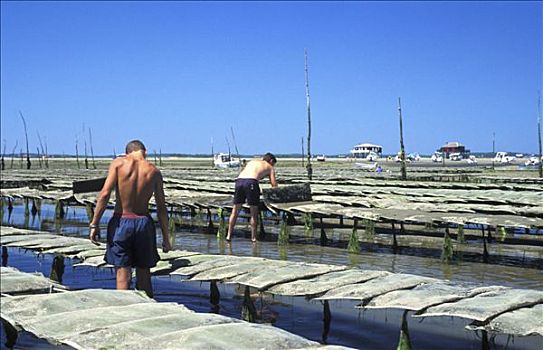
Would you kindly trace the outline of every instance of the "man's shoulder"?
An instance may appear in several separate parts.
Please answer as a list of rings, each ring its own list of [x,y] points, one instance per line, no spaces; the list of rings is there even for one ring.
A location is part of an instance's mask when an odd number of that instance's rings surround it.
[[[146,169],[147,169],[148,173],[152,174],[154,176],[160,176],[161,174],[160,170],[152,163],[146,160],[144,160]]]

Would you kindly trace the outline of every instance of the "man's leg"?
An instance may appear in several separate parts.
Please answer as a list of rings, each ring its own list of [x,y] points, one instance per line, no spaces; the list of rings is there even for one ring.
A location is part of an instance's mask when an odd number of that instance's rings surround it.
[[[257,219],[259,212],[259,207],[257,206],[250,206],[250,213],[251,219],[250,217],[251,231],[251,238],[252,242],[256,242],[257,232],[257,227],[258,219]]]
[[[228,230],[226,240],[230,241],[232,237],[232,233],[234,229],[237,219],[239,211],[242,205],[243,204],[235,204],[229,219]]]
[[[151,276],[150,269],[148,268],[136,268],[136,289],[145,291],[147,295],[151,298],[153,298],[153,291],[151,281]]]
[[[132,272],[130,267],[117,267],[116,270],[116,288],[120,290],[126,290],[130,288],[131,278],[131,272]]]

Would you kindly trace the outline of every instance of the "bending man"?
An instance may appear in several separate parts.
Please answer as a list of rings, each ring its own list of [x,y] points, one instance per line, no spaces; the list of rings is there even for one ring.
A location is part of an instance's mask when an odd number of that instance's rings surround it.
[[[261,160],[252,160],[248,162],[236,180],[235,185],[235,191],[233,203],[234,208],[230,216],[228,232],[226,240],[230,242],[233,230],[236,223],[239,211],[245,200],[250,207],[251,241],[256,243],[257,219],[259,209],[260,193],[259,180],[267,176],[269,176],[272,187],[277,187],[274,166],[277,161],[275,156],[267,152]]]
[[[90,225],[90,240],[95,243],[100,231],[99,222],[106,208],[111,193],[114,188],[116,201],[114,214],[108,224],[107,235],[107,249],[104,261],[116,267],[116,289],[129,289],[131,283],[132,267],[136,267],[136,288],[145,291],[149,297],[153,296],[151,281],[150,268],[155,266],[159,258],[157,249],[155,225],[148,211],[150,197],[154,194],[160,226],[162,231],[162,245],[164,253],[171,250],[167,220],[167,212],[164,195],[162,176],[159,170],[146,160],[146,149],[141,141],[135,140],[128,143],[126,147],[126,156],[116,158],[111,164],[103,187],[97,198],[95,213]]]

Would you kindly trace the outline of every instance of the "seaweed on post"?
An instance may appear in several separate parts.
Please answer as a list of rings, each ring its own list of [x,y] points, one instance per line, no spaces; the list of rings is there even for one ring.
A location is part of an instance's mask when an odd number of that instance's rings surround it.
[[[304,227],[304,231],[306,236],[312,236],[313,232],[313,221],[312,214],[310,213],[303,213]]]
[[[359,253],[360,251],[360,246],[358,238],[357,227],[358,223],[358,219],[355,218],[353,223],[353,227],[350,239],[348,245],[348,252],[351,253]]]
[[[170,213],[170,215],[168,221],[168,230],[170,234],[170,239],[173,232],[174,233],[175,233],[176,227],[176,223],[174,215],[172,210]]]
[[[453,258],[454,253],[452,241],[449,234],[449,229],[450,228],[446,227],[442,249],[441,260],[445,263],[449,263]]]
[[[405,310],[402,316],[402,322],[400,334],[400,338],[396,350],[411,350],[412,346],[411,345],[411,341],[408,328],[407,316],[408,310]]]
[[[217,238],[221,239],[222,240],[226,238],[227,230],[227,226],[224,215],[224,208],[221,207],[217,209],[217,214],[219,218],[219,226],[217,232]]]
[[[280,245],[284,245],[288,244],[289,236],[287,221],[286,215],[284,212],[281,218],[281,220],[280,231],[278,237],[277,244]]]
[[[505,227],[501,226],[496,227],[497,239],[499,242],[504,242],[507,235]]]
[[[371,242],[373,243],[375,235],[375,223],[374,221],[369,219],[365,219],[364,221],[365,227],[366,238]]]
[[[65,214],[64,205],[62,201],[58,200],[56,203],[55,212],[55,219],[63,219]]]
[[[200,228],[204,226],[203,213],[202,209],[203,208],[199,207],[197,212],[196,213],[195,222],[196,226],[200,227]]]
[[[28,197],[24,197],[23,202],[24,200],[24,216],[25,218],[29,216],[30,214],[29,204],[29,200]]]
[[[85,206],[86,212],[89,222],[89,223],[93,221],[92,220],[94,216],[94,211],[92,203],[88,202],[87,202]]]
[[[463,224],[459,224],[457,228],[457,241],[460,243],[465,243],[464,225]]]

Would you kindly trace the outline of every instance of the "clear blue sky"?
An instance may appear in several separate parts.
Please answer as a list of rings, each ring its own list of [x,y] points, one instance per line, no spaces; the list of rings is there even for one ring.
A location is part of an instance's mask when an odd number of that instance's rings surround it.
[[[304,48],[308,49],[312,123],[312,152],[330,154],[347,153],[356,142],[380,143],[387,154],[399,150],[397,99],[402,98],[406,151],[430,153],[447,141],[460,141],[473,151],[492,151],[492,132],[496,134],[497,150],[537,153],[537,96],[542,87],[542,2],[151,2],[1,2],[1,138],[9,153],[17,141],[24,145],[24,135],[19,109],[28,122],[31,152],[38,146],[37,129],[47,142],[50,153],[75,153],[76,136],[81,146],[91,127],[95,154],[119,153],[129,139],[140,138],[150,150],[180,153],[209,153],[211,137],[216,151],[227,151],[225,136],[231,139],[230,126],[234,129],[239,152],[246,154],[293,153],[301,151],[301,138],[308,135],[304,78]]]

